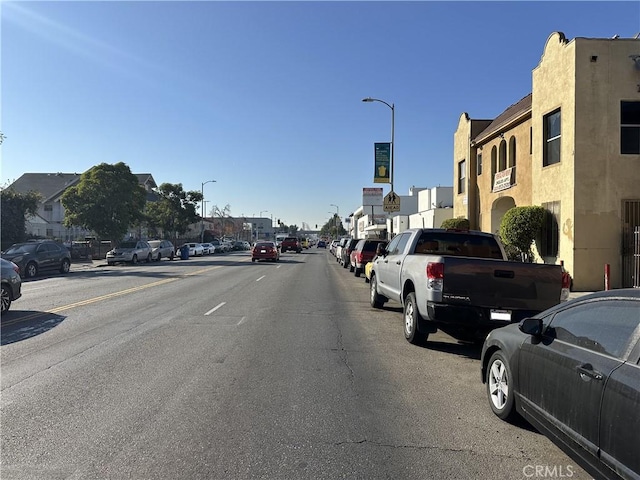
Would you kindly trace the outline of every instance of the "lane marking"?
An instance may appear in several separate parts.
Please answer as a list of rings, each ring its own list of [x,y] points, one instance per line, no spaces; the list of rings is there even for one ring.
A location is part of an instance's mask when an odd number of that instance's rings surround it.
[[[209,315],[217,310],[226,304],[226,302],[222,302],[204,314],[205,316]]]
[[[246,316],[243,316],[240,320],[236,325],[237,326],[241,325],[245,320],[246,318]]]
[[[256,278],[256,282],[260,281],[266,277],[266,275],[264,275],[262,276],[257,279]]]
[[[78,307],[93,304],[101,301],[118,297],[150,288],[166,284],[188,277],[204,273],[211,270],[223,267],[219,265],[202,269],[175,277],[161,280],[147,284],[92,298],[76,302],[40,312],[35,313],[6,322],[3,322],[2,326],[7,326],[34,319],[45,314],[55,314]]]

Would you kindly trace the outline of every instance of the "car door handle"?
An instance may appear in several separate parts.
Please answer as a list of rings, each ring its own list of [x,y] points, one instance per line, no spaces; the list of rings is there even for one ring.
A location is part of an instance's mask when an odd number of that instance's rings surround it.
[[[399,260],[395,262],[397,263],[395,264],[400,265],[401,263],[401,261]]]
[[[592,364],[583,364],[585,365],[577,366],[577,370],[583,380],[587,380],[590,378],[597,380],[602,380],[604,375],[594,370]]]

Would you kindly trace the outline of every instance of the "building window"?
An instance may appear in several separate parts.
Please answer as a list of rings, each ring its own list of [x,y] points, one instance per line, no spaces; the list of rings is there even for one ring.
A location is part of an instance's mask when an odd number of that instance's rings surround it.
[[[477,174],[479,177],[482,173],[482,153],[480,152],[478,153],[477,154]]]
[[[509,142],[509,156],[508,167],[515,167],[516,165],[516,140],[514,136],[511,136]]]
[[[545,118],[543,126],[544,130],[544,147],[543,166],[555,164],[560,162],[561,118],[561,111],[559,109],[543,117]]]
[[[458,194],[463,193],[465,192],[465,188],[466,166],[466,162],[467,161],[463,160],[459,162],[458,167]]]
[[[493,146],[491,152],[491,181],[493,182],[494,177],[497,172],[497,150],[495,146]]]
[[[540,244],[540,252],[541,256],[552,257],[557,257],[559,250],[559,240],[560,204],[559,200],[554,202],[542,203],[542,207],[546,210],[545,217],[541,233]]]
[[[500,143],[499,148],[499,171],[503,171],[506,170],[507,166],[507,160],[506,143],[503,139]]]
[[[533,152],[533,129],[534,128],[530,127],[529,132],[529,137],[530,142],[529,147],[529,154],[531,155]]]
[[[621,104],[621,154],[640,154],[640,102],[623,102]]]

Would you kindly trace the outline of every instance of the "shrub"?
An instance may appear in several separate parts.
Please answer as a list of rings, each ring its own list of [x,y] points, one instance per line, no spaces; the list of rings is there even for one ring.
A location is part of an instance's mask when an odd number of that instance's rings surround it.
[[[499,235],[506,248],[515,248],[520,254],[522,261],[530,261],[532,254],[531,246],[538,235],[543,225],[545,212],[544,208],[540,206],[525,206],[512,208],[506,212],[501,221]]]
[[[441,225],[441,228],[448,229],[464,229],[468,230],[470,228],[470,224],[469,220],[464,217],[453,218],[444,220]]]

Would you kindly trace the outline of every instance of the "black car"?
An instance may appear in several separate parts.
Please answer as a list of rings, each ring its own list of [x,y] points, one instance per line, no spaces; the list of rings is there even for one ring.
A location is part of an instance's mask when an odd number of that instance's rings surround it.
[[[494,413],[503,420],[512,420],[518,416],[523,417],[597,478],[620,479],[640,479],[640,289],[617,289],[589,294],[551,308],[533,317],[491,332],[484,342],[481,359],[482,381],[486,383],[489,404]]]
[[[3,313],[8,311],[13,301],[21,297],[21,278],[19,274],[19,267],[14,263],[3,258],[0,258],[1,272],[1,312]]]
[[[71,254],[69,249],[63,245],[51,240],[37,240],[27,242],[14,244],[2,253],[2,257],[16,264],[20,270],[20,275],[24,278],[30,278],[35,276],[42,271],[51,270],[55,270],[64,273],[69,273],[71,262]]]

